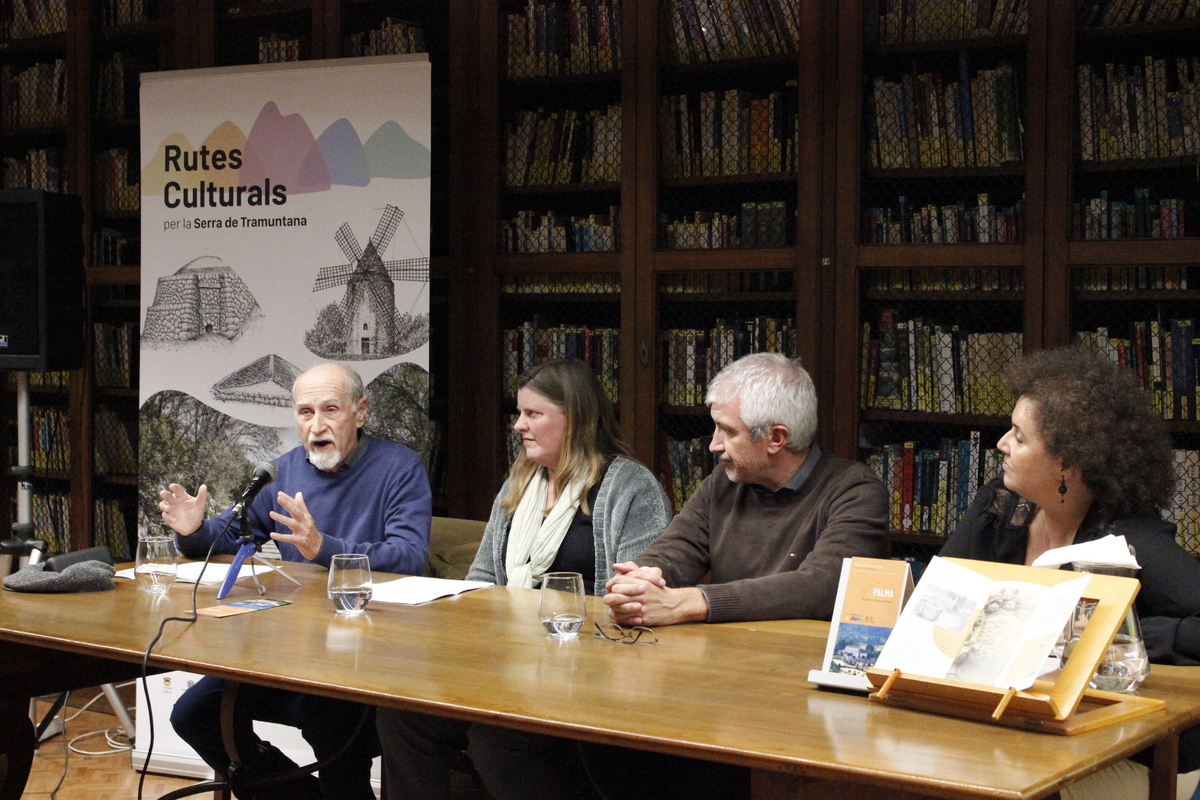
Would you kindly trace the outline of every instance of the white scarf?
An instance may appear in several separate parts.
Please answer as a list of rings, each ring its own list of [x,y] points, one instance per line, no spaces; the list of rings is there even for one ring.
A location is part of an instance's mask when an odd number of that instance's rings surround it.
[[[520,588],[533,588],[552,564],[579,506],[579,482],[573,481],[561,488],[555,504],[548,515],[543,515],[549,484],[546,468],[538,468],[526,486],[511,522],[505,558],[507,585]]]

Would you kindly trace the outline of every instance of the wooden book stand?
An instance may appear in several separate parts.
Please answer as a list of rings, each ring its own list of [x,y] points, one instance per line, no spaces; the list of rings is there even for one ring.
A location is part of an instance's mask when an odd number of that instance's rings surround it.
[[[932,678],[872,668],[866,674],[875,691],[869,698],[874,701],[1005,725],[1065,735],[1071,735],[1164,709],[1163,701],[1087,688],[1089,683],[1141,587],[1137,579],[1093,574],[1083,596],[1098,603],[1069,659],[1054,681],[1038,680],[1029,690],[1003,689],[949,679]],[[953,558],[947,559],[993,580],[1012,580],[1051,586],[1079,577],[1079,573]]]

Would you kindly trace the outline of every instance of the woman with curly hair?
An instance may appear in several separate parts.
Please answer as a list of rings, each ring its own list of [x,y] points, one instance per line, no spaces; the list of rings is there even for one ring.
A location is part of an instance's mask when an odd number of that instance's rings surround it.
[[[1074,347],[1031,353],[1008,370],[1005,382],[1015,401],[1011,428],[996,445],[1003,454],[1003,477],[980,489],[972,505],[941,551],[939,555],[1026,565],[1048,550],[1109,535],[1123,535],[1136,552],[1142,586],[1136,601],[1151,662],[1200,666],[1200,565],[1175,540],[1175,525],[1162,517],[1161,510],[1170,503],[1175,482],[1171,444],[1165,428],[1130,375],[1103,358]],[[1149,790],[1145,771],[1124,761],[1063,792],[1063,797],[1144,797]],[[1183,733],[1179,753],[1180,772],[1200,770],[1200,727]],[[1180,797],[1190,797],[1200,774],[1180,779]]]

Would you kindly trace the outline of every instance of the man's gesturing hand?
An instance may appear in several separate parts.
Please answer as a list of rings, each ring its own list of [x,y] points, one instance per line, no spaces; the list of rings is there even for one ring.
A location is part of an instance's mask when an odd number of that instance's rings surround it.
[[[308,511],[301,492],[297,492],[294,498],[280,491],[277,496],[278,503],[292,516],[286,516],[274,511],[270,511],[271,518],[285,525],[291,530],[290,534],[272,532],[271,537],[275,540],[295,545],[303,557],[311,561],[319,554],[323,537],[312,516]]]
[[[159,491],[160,499],[159,507],[162,513],[163,522],[179,534],[187,536],[196,532],[203,523],[207,496],[207,485],[200,485],[196,496],[189,495],[181,485],[172,482],[166,490]]]

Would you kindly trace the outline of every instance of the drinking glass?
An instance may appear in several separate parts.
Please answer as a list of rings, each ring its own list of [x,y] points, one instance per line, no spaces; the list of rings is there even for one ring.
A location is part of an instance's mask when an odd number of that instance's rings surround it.
[[[545,574],[541,583],[539,606],[539,617],[543,625],[551,636],[559,638],[568,638],[576,636],[586,619],[585,594],[583,576],[576,572],[554,572]]]
[[[142,591],[154,594],[165,594],[177,577],[177,554],[173,535],[149,535],[138,539],[135,561],[135,576]]]
[[[339,554],[332,557],[328,581],[328,594],[333,601],[336,612],[340,614],[356,615],[364,612],[373,592],[373,585],[368,556],[364,554]]]
[[[1135,606],[1131,605],[1089,684],[1094,689],[1117,692],[1133,692],[1142,684],[1150,671],[1150,665]],[[1095,601],[1080,600],[1074,616],[1072,637],[1064,650],[1064,661],[1069,658],[1070,653],[1095,609]],[[1138,569],[1101,564],[1074,562],[1071,567],[1077,572],[1113,575],[1124,577],[1137,577]]]

